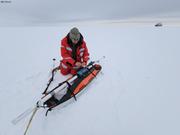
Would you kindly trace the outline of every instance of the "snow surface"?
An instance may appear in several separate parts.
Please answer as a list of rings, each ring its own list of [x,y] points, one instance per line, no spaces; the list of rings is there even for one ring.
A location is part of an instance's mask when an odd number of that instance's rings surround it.
[[[179,127],[180,123],[180,110],[179,106],[180,100],[180,86],[179,82],[180,78],[180,53],[180,37],[180,28],[173,26],[154,27],[154,24],[138,25],[124,25],[117,23],[87,23],[83,24],[76,24],[75,26],[79,28],[85,39],[91,55],[91,60],[97,60],[103,56],[107,56],[101,63],[103,68],[101,73],[90,85],[83,94],[79,97],[77,101],[70,104],[63,108],[58,108],[48,114],[48,117],[44,117],[46,111],[42,109],[38,111],[27,134],[32,135],[121,135],[179,135],[180,131]],[[1,63],[0,78],[0,100],[1,104],[0,119],[0,135],[22,135],[29,119],[29,116],[21,121],[15,126],[11,122],[15,117],[28,108],[34,105],[41,96],[42,91],[45,89],[53,64],[52,59],[55,58],[57,59],[56,65],[60,59],[59,51],[60,47],[59,42],[69,31],[75,25],[73,24],[65,24],[55,27],[1,27],[0,30],[0,59]],[[59,74],[56,78],[56,82],[64,80],[66,78]]]

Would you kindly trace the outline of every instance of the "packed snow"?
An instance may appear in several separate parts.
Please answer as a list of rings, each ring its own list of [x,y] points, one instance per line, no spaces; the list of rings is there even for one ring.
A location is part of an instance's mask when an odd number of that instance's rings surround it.
[[[40,109],[36,114],[28,131],[28,135],[108,135],[161,135],[180,135],[179,127],[180,123],[180,110],[179,106],[180,100],[180,87],[179,83],[180,77],[180,52],[180,37],[180,28],[175,26],[154,27],[154,24],[138,25],[125,25],[118,23],[88,23],[74,24],[69,23],[51,27],[0,27],[0,59],[1,63],[0,78],[0,100],[1,104],[0,119],[0,135],[19,135],[23,134],[29,120],[30,115],[15,125],[10,122],[21,113],[34,105],[40,99],[50,77],[53,64],[52,58],[56,58],[56,65],[59,65],[60,55],[60,41],[69,31],[74,26],[78,27],[80,31],[83,35],[89,49],[91,60],[97,60],[105,56],[106,58],[101,60],[102,72],[92,82],[86,89],[84,93],[75,101],[62,108],[58,107],[52,111],[45,118],[45,109]],[[54,82],[61,82],[69,76],[63,76],[58,72]]]

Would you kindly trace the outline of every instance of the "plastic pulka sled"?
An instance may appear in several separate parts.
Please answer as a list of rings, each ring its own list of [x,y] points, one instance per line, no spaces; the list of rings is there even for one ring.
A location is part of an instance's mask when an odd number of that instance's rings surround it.
[[[84,88],[94,79],[101,69],[101,67],[99,64],[95,64],[95,62],[91,62],[85,67],[80,69],[75,76],[73,76],[65,81],[61,83],[56,87],[47,93],[38,103],[39,107],[48,108],[47,112],[46,113],[46,117],[49,110],[50,111],[55,107],[61,104],[62,104],[72,98],[74,98],[76,101],[76,95],[78,95],[83,89]],[[60,94],[60,98],[58,97]]]
[[[32,120],[36,113],[39,108],[47,108],[46,117],[48,112],[48,111],[52,110],[55,107],[64,103],[69,100],[73,98],[76,100],[76,96],[94,79],[101,70],[101,66],[98,64],[100,60],[92,62],[90,62],[87,66],[82,68],[78,71],[76,75],[74,75],[66,80],[66,81],[60,83],[54,88],[48,91],[48,89],[50,85],[53,80],[54,74],[55,71],[52,72],[52,77],[47,85],[47,87],[43,93],[44,95],[36,104],[32,111],[33,111],[27,126],[25,130],[24,135],[26,135],[32,121]],[[103,58],[105,58],[104,56]]]

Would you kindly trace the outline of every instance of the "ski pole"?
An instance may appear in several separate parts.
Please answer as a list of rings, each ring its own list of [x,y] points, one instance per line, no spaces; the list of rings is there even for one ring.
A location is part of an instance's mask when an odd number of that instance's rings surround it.
[[[57,68],[58,67],[54,68],[55,67],[55,63],[56,59],[54,57],[53,60],[53,69],[51,73],[52,75],[48,82],[47,86],[43,92],[42,94],[45,94],[47,91],[51,83],[54,79],[54,74],[57,69]]]
[[[102,60],[106,58],[107,57],[103,56],[101,58],[93,62],[98,63]]]
[[[55,63],[56,59],[54,57],[53,60],[53,70],[55,66]]]

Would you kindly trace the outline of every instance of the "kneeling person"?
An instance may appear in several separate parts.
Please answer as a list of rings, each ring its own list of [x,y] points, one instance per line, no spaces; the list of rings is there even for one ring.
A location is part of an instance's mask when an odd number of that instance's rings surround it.
[[[61,53],[62,59],[60,63],[60,70],[63,75],[72,74],[72,75],[76,74],[78,69],[82,67],[86,66],[87,62],[89,59],[89,55],[87,47],[82,35],[76,27],[75,27],[70,30],[70,31],[67,35],[67,36],[62,39],[61,42]]]

